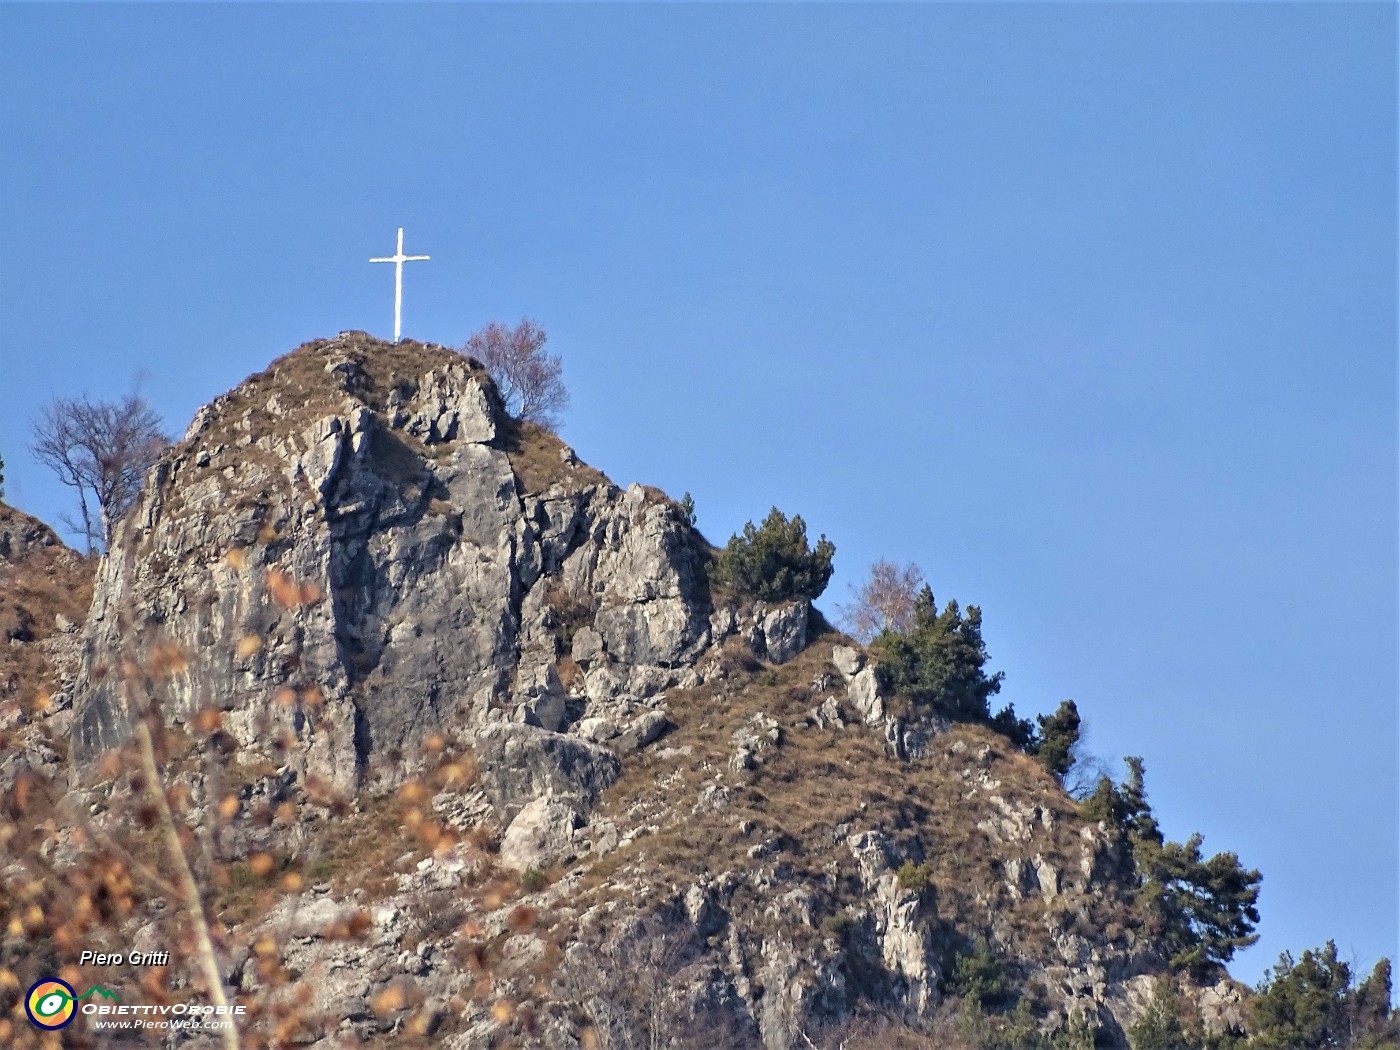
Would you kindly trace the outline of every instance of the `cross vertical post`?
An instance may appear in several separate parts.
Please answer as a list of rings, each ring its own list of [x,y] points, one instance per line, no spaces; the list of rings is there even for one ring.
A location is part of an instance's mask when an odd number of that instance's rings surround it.
[[[403,228],[398,228],[396,254],[391,257],[370,258],[370,263],[395,263],[395,298],[394,343],[400,342],[401,337],[402,268],[404,262],[411,261],[427,260],[431,257],[426,255],[406,256],[403,252]]]

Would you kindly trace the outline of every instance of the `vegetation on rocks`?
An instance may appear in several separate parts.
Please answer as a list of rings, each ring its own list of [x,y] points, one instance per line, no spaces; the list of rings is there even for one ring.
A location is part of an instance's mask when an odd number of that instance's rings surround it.
[[[546,352],[547,333],[539,325],[527,318],[514,327],[493,323],[471,336],[462,348],[463,354],[482,363],[493,378],[509,413],[519,420],[537,425],[552,433],[557,430],[562,414],[569,404],[569,395],[563,381],[562,362],[559,356]]]
[[[1173,967],[1202,971],[1229,961],[1237,950],[1258,941],[1254,929],[1260,918],[1256,906],[1262,877],[1258,871],[1244,868],[1235,853],[1226,852],[1204,859],[1201,850],[1202,836],[1193,833],[1184,844],[1165,840],[1146,797],[1144,762],[1139,756],[1128,757],[1129,778],[1120,786],[1105,777],[1080,811],[1090,820],[1102,821],[1129,845],[1134,863],[1138,902],[1150,931],[1166,951]]]
[[[981,634],[982,617],[981,608],[969,605],[965,613],[956,601],[949,601],[940,613],[931,590],[926,584],[916,597],[910,631],[885,629],[871,643],[883,670],[896,693],[951,720],[987,724],[991,719],[988,701],[1000,691],[1004,673],[987,674],[988,653]]]
[[[809,545],[804,519],[796,514],[791,520],[774,506],[758,528],[750,520],[740,534],[733,535],[715,562],[712,575],[715,582],[740,594],[766,601],[813,600],[823,592],[832,575],[835,545],[822,535],[814,547]]]
[[[1077,707],[1073,700],[1064,700],[1051,716],[1036,716],[1039,729],[1038,739],[1032,752],[1050,772],[1063,779],[1075,762],[1074,749],[1080,738],[1081,722]]]
[[[411,1048],[830,1050],[1082,1050],[1133,1043],[1224,1050],[1393,1045],[1388,964],[1356,987],[1332,949],[1287,962],[1254,997],[1228,981],[1221,964],[1253,935],[1258,878],[1230,853],[1203,859],[1199,839],[1167,843],[1147,802],[1140,759],[1080,805],[1063,788],[1080,740],[1080,711],[1071,700],[1032,721],[990,706],[1003,681],[990,670],[977,607],[936,606],[927,586],[881,613],[871,647],[854,646],[805,606],[830,581],[834,546],[776,510],[715,553],[693,527],[693,502],[609,482],[538,425],[510,418],[485,373],[443,348],[350,334],[302,347],[202,410],[102,559],[81,646],[79,611],[44,607],[53,631],[15,630],[11,653],[52,645],[50,670],[19,667],[20,688],[0,695],[0,1045],[43,1046],[24,1014],[23,992],[39,975],[117,983],[137,1001],[163,1006],[193,995],[248,1007],[224,1047],[373,1045]],[[0,522],[0,551],[24,551],[0,576],[0,617],[23,574],[85,564],[30,521]],[[126,944],[172,951],[169,968],[93,970],[78,951]],[[82,1018],[69,1031],[71,1046],[92,1045]]]
[[[1381,959],[1368,977],[1356,985],[1350,965],[1339,959],[1335,942],[1329,941],[1320,949],[1304,951],[1300,959],[1285,952],[1263,981],[1251,1005],[1251,1031],[1248,1050],[1289,1050],[1296,1047],[1348,1047],[1352,1050],[1391,1050],[1400,1045],[1400,1016],[1392,1007],[1391,962]]]

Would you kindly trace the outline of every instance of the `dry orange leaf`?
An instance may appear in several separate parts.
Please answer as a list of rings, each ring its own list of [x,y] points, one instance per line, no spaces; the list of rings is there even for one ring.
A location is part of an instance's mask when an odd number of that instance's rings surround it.
[[[265,582],[275,602],[284,608],[294,608],[302,603],[302,590],[285,572],[274,569],[266,573]]]
[[[385,1014],[402,1008],[406,1002],[406,997],[402,989],[397,986],[390,986],[379,993],[372,999],[372,1006],[376,1013]]]
[[[153,674],[157,677],[169,677],[182,672],[188,668],[188,660],[183,650],[173,643],[163,643],[156,646],[152,653],[150,666]]]
[[[470,779],[471,770],[465,763],[456,762],[443,765],[441,772],[445,784],[451,785],[465,782]]]

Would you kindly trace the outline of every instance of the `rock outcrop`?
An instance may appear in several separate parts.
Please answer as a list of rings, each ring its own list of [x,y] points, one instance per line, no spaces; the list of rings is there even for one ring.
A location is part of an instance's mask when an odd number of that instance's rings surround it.
[[[670,686],[693,683],[696,660],[715,640],[705,568],[707,549],[671,502],[653,490],[616,488],[549,437],[506,418],[492,383],[475,363],[438,348],[384,344],[351,334],[301,348],[199,412],[185,436],[155,467],[140,503],[121,525],[99,576],[83,666],[90,687],[80,701],[74,746],[83,759],[122,741],[131,717],[120,676],[100,673],[126,657],[174,645],[189,660],[177,677],[160,684],[162,708],[179,722],[208,707],[229,713],[225,723],[243,749],[290,737],[293,768],[347,789],[411,774],[423,740],[433,734],[471,734],[493,720],[516,720],[557,733],[584,715],[627,723],[644,701]],[[789,657],[806,637],[804,604],[768,611],[757,628],[760,640]],[[315,690],[313,705],[276,702],[279,688]]]
[[[17,563],[24,561],[33,553],[43,551],[68,551],[55,532],[44,523],[0,501],[0,562]]]
[[[900,706],[866,652],[830,630],[807,602],[759,603],[715,594],[707,569],[715,553],[662,492],[614,485],[551,435],[510,418],[479,364],[443,348],[346,334],[301,347],[204,408],[157,465],[99,569],[71,711],[73,762],[86,774],[129,735],[138,706],[150,705],[195,743],[178,775],[194,821],[218,807],[228,862],[275,853],[313,880],[296,901],[237,916],[224,958],[232,995],[278,997],[262,954],[275,941],[291,970],[317,975],[305,988],[314,1018],[297,1039],[326,1050],[343,1037],[374,1041],[411,1030],[457,1050],[500,1044],[578,1048],[624,1016],[628,998],[658,985],[696,1045],[789,1049],[868,1010],[925,1026],[937,1016],[958,959],[982,943],[999,957],[1008,983],[1032,996],[1046,1030],[1066,1021],[1091,1026],[1111,1046],[1142,1011],[1162,954],[1140,930],[1121,842],[1081,815],[1046,770],[983,727],[959,727]],[[239,773],[216,796],[204,770],[234,754]],[[133,917],[133,943],[152,943],[158,914]],[[1222,985],[1215,1024],[1227,1025],[1231,999]],[[102,800],[73,787],[87,811],[101,811]],[[613,945],[605,966],[589,945]]]
[[[65,689],[72,684],[77,670],[78,632],[91,597],[93,564],[65,546],[51,528],[32,517],[0,501],[0,729],[42,697],[41,709],[52,712],[55,705],[66,706]]]

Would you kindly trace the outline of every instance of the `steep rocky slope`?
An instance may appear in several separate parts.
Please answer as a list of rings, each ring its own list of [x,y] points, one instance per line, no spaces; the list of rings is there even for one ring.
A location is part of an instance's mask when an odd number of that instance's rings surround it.
[[[1053,777],[995,733],[902,714],[860,651],[802,602],[765,605],[713,590],[707,568],[715,553],[662,492],[615,486],[550,435],[506,417],[494,387],[476,363],[440,348],[349,334],[303,346],[200,411],[183,439],[163,456],[99,569],[78,682],[56,706],[73,705],[71,800],[99,814],[114,795],[100,757],[127,739],[138,706],[153,702],[173,731],[168,767],[191,825],[204,833],[221,966],[234,993],[266,1010],[281,997],[266,948],[302,986],[296,1041],[330,1047],[343,1038],[452,1046],[622,1046],[629,1027],[664,1024],[671,1045],[802,1047],[871,1010],[916,1028],[934,1025],[959,959],[989,957],[1036,1024],[1117,1046],[1165,965],[1134,909],[1121,842],[1084,818]],[[1217,1025],[1229,1020],[1235,993],[1227,982],[1196,993]],[[126,921],[136,944],[160,942],[159,912],[137,907]]]
[[[79,630],[91,598],[95,562],[82,557],[62,544],[55,532],[36,519],[0,502],[0,790],[7,787],[20,764],[55,765],[66,748],[64,719],[51,722],[56,712],[53,698],[72,688],[78,670]],[[33,738],[25,747],[6,745],[12,736],[35,719],[42,719],[51,732]]]

